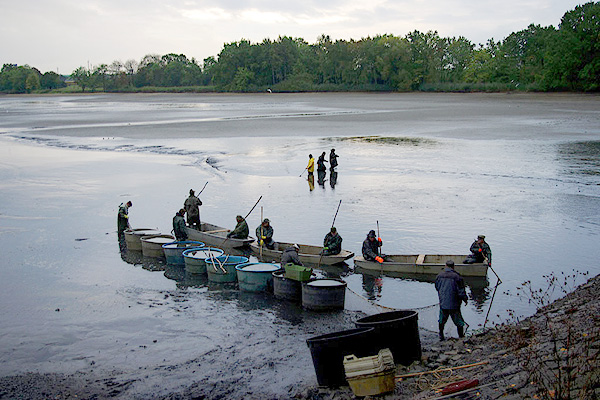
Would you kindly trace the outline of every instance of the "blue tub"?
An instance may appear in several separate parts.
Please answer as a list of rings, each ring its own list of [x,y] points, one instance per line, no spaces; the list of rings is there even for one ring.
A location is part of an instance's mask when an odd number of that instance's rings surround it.
[[[248,257],[227,255],[228,256],[222,255],[215,258],[205,259],[206,267],[206,272],[207,272],[209,281],[221,283],[227,283],[236,282],[237,278],[236,267],[237,265],[246,263],[249,261]]]
[[[188,249],[195,248],[201,248],[205,246],[205,244],[201,242],[195,241],[174,241],[176,242],[167,243],[162,245],[166,260],[168,264],[185,266],[185,261],[183,256],[183,252]]]
[[[254,292],[269,291],[273,291],[273,272],[280,270],[281,268],[279,264],[269,263],[248,263],[236,265],[237,277],[240,290]]]
[[[185,268],[186,272],[193,274],[206,274],[207,272],[205,260],[223,255],[223,250],[217,248],[207,247],[203,247],[199,248],[194,248],[186,250],[183,253]]]

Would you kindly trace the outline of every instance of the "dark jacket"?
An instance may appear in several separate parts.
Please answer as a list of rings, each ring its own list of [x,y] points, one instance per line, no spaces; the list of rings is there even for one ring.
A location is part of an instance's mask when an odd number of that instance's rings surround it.
[[[331,152],[329,157],[330,159],[330,167],[331,169],[335,168],[338,164],[337,159],[339,156],[333,152]]]
[[[484,262],[484,258],[486,258],[491,265],[492,258],[492,254],[491,249],[485,241],[480,245],[477,240],[470,246],[470,250],[475,257],[478,262]]]
[[[324,252],[325,255],[335,255],[340,253],[342,249],[342,238],[339,234],[333,235],[330,231],[324,238]]]
[[[128,214],[128,208],[127,204],[126,204],[121,203],[119,207],[118,216],[118,232],[120,233],[127,229],[129,227]]]
[[[187,233],[185,220],[183,216],[178,213],[173,218],[173,229],[175,236],[177,240],[187,240],[188,236]]]
[[[249,228],[245,220],[241,220],[243,221],[238,222],[236,226],[233,231],[232,231],[226,236],[230,237],[242,239],[246,239],[248,237],[249,233]]]
[[[317,162],[317,170],[320,171],[325,171],[326,169],[326,167],[324,163],[327,162],[324,155],[320,155]]]
[[[282,254],[281,261],[281,265],[284,266],[284,265],[289,263],[302,266],[303,265],[299,258],[298,254],[295,249],[295,248],[291,246],[286,248]]]
[[[198,197],[190,195],[185,201],[184,204],[184,209],[185,209],[188,216],[188,219],[192,217],[199,216],[199,211],[198,207],[202,205],[201,201]]]
[[[381,245],[381,244],[377,239],[373,241],[370,241],[368,237],[363,241],[362,250],[362,254],[366,261],[375,261],[375,259],[379,254],[378,255],[378,250]]]
[[[265,240],[265,242],[269,242],[272,240],[273,232],[273,227],[270,225],[266,227],[263,227],[261,223],[256,229],[256,235],[259,243],[261,239],[261,235],[267,237],[263,240]]]
[[[464,281],[460,274],[453,269],[448,267],[436,277],[435,285],[438,295],[441,309],[450,310],[460,309],[461,301],[468,299],[466,294]]]

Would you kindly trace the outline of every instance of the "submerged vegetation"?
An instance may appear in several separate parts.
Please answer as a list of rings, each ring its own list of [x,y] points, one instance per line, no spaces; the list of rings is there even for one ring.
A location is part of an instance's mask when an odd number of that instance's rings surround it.
[[[426,144],[433,144],[436,142],[430,139],[415,137],[393,137],[371,136],[356,136],[352,137],[343,137],[337,138],[334,140],[345,141],[362,142],[371,143],[382,144],[405,145],[411,145],[416,146]]]
[[[203,92],[214,91],[231,92],[384,91],[437,91],[454,92],[527,90],[532,91],[600,91],[600,2],[589,2],[564,13],[558,28],[531,24],[526,29],[512,33],[500,42],[490,38],[485,44],[475,44],[463,37],[443,38],[434,31],[423,33],[415,30],[402,37],[389,34],[353,40],[334,40],[323,34],[313,45],[300,38],[280,37],[276,40],[264,39],[260,44],[243,40],[226,44],[216,58],[211,56],[201,63],[182,54],[147,55],[139,62],[132,60],[99,65],[93,68],[78,67],[68,78],[52,72],[41,73],[37,68],[5,64],[0,72],[0,92],[17,93],[56,90],[71,84],[81,91],[142,92]]]

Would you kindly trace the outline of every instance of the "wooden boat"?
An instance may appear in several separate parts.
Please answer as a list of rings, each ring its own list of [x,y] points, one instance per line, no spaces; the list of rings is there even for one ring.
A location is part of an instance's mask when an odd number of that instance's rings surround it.
[[[307,245],[299,244],[299,258],[302,263],[311,266],[316,266],[320,263],[322,265],[332,265],[344,262],[346,260],[354,256],[354,253],[343,249],[338,255],[325,255],[321,257],[320,254],[323,248],[320,246]],[[289,247],[293,246],[293,243],[279,242],[275,242],[275,248],[272,250],[265,247],[262,248],[262,261],[271,261],[280,262],[284,250]],[[250,246],[255,256],[260,257],[261,253],[260,247],[258,243],[251,243]]]
[[[215,225],[202,222],[200,231],[189,227],[186,228],[189,240],[199,241],[205,243],[207,247],[228,248],[240,248],[253,242],[255,238],[249,237],[245,239],[227,238],[227,234],[232,230]]]
[[[375,261],[367,261],[361,256],[355,257],[354,261],[356,266],[364,269],[378,271],[384,273],[393,272],[415,274],[426,274],[435,275],[444,270],[446,261],[450,259],[454,261],[455,265],[455,270],[463,276],[486,277],[488,266],[486,263],[463,264],[468,255],[387,255],[385,261],[381,264]]]

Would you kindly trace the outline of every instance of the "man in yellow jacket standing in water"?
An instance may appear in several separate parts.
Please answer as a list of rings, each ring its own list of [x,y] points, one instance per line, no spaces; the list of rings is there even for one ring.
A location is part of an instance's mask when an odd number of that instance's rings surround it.
[[[314,174],[314,167],[315,161],[312,155],[313,154],[309,154],[309,160],[308,164],[306,168],[308,171],[308,175],[310,176]]]

